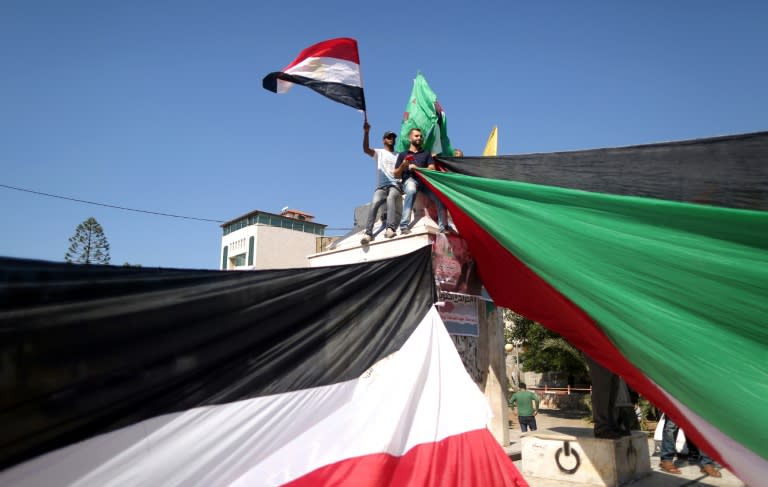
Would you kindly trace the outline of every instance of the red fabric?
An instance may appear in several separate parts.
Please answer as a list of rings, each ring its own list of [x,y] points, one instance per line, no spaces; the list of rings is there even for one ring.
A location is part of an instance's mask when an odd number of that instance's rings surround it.
[[[626,359],[595,321],[579,307],[559,292],[505,248],[490,234],[446,196],[419,174],[419,178],[432,189],[450,212],[455,225],[468,244],[476,263],[481,280],[496,304],[509,308],[537,322],[563,336],[572,344],[602,365],[620,376],[633,388],[662,410],[668,413],[697,445],[720,463],[726,464],[713,445],[699,433],[685,416],[645,374]]]
[[[358,487],[390,486],[459,487],[471,486],[486,487],[501,486],[528,487],[527,483],[487,429],[481,429],[450,437],[438,442],[418,445],[399,457],[382,453],[353,458],[322,467],[285,485],[293,487],[312,487],[320,485],[348,485]]]
[[[324,57],[341,59],[359,64],[359,56],[357,43],[355,39],[347,38],[337,38],[320,42],[305,49],[300,53],[294,61],[282,70],[284,72],[290,68],[310,57]]]

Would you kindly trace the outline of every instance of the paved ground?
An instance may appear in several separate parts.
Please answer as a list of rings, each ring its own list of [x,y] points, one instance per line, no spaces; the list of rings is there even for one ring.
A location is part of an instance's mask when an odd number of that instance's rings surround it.
[[[724,469],[721,470],[722,478],[713,478],[701,473],[697,465],[677,465],[683,472],[679,475],[669,474],[660,470],[658,453],[654,454],[654,441],[649,437],[649,452],[651,452],[651,475],[627,485],[635,487],[746,487],[744,483],[728,471]],[[547,429],[553,427],[591,427],[589,423],[583,419],[586,413],[581,412],[558,410],[546,410],[542,409],[537,417],[537,424],[539,429]],[[520,440],[521,432],[516,420],[511,423],[510,434],[510,445],[505,449],[519,470],[522,470],[522,462],[520,454],[521,448]],[[580,484],[537,479],[527,479],[532,487],[573,487]]]

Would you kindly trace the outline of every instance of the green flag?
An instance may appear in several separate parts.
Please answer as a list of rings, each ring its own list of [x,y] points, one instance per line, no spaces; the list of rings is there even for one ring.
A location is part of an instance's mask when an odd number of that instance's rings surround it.
[[[768,471],[768,385],[766,366],[768,362],[768,212],[585,191],[508,180],[484,178],[426,170],[420,173],[449,209],[454,222],[467,243],[484,284],[496,304],[510,308],[542,323],[596,360],[609,365],[638,392],[669,413],[707,454],[720,458],[751,478]],[[751,413],[740,413],[747,403]]]
[[[412,92],[406,106],[400,134],[395,148],[399,153],[408,150],[409,144],[408,132],[413,128],[421,128],[424,138],[423,148],[431,153],[448,156],[453,156],[453,151],[447,133],[447,118],[445,113],[438,101],[436,96],[421,73],[418,73],[415,79]]]

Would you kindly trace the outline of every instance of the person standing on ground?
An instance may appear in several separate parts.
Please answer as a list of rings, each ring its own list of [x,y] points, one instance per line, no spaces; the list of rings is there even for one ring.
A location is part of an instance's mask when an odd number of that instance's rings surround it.
[[[674,457],[676,453],[675,441],[679,428],[675,422],[665,415],[665,421],[662,432],[662,440],[660,450],[660,468],[667,473],[675,474],[679,474],[682,472],[675,466]],[[704,452],[700,451],[699,463],[700,471],[710,476],[718,478],[723,476],[715,467],[714,461],[707,455]]]
[[[373,228],[377,212],[381,205],[386,202],[386,227],[385,238],[392,238],[396,235],[397,215],[397,201],[401,197],[400,180],[393,175],[398,154],[394,150],[396,135],[390,131],[384,132],[383,139],[384,149],[371,149],[369,142],[370,125],[366,120],[364,124],[363,151],[377,162],[377,185],[373,196],[365,229],[365,233],[361,240],[362,245],[368,244],[373,238]]]
[[[394,175],[397,178],[402,178],[405,195],[402,217],[400,223],[400,234],[406,234],[410,233],[409,225],[414,202],[418,191],[423,192],[434,202],[437,208],[439,232],[443,233],[447,232],[446,211],[442,203],[431,190],[419,182],[414,173],[415,169],[420,168],[435,169],[434,161],[432,155],[422,147],[423,139],[422,130],[413,127],[408,133],[410,145],[408,151],[400,153],[397,158]]]
[[[538,396],[533,392],[528,391],[525,383],[521,382],[519,384],[520,390],[514,393],[510,398],[508,403],[511,408],[517,406],[517,413],[518,419],[522,432],[527,432],[529,427],[531,431],[537,431],[537,426],[535,417],[538,412],[540,400]]]

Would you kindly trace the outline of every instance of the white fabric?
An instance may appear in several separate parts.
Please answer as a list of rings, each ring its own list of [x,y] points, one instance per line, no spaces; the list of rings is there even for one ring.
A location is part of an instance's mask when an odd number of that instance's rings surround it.
[[[684,455],[688,453],[687,440],[683,429],[678,427],[677,434],[675,440],[675,448],[677,452]]]
[[[377,363],[358,379],[338,384],[197,409],[156,418],[55,451],[0,473],[0,484],[19,487],[74,486],[245,486],[278,485],[302,476],[322,466],[353,457],[384,452],[400,456],[416,445],[438,441],[457,434],[484,428],[490,416],[490,409],[483,395],[467,374],[455,348],[436,310],[432,308],[401,349]]]
[[[378,148],[374,150],[374,155],[373,157],[377,164],[377,187],[396,185],[399,181],[394,175],[395,166],[398,154],[395,152],[390,152],[385,149]]]
[[[656,441],[661,442],[663,438],[663,429],[665,420],[665,416],[666,415],[662,414],[661,418],[657,424],[657,425],[654,431],[654,435],[653,437],[654,441]]]
[[[677,434],[675,440],[675,449],[677,453],[684,454],[688,454],[687,440],[685,435],[683,429],[678,427]],[[655,429],[654,434],[654,441],[663,442],[663,432],[666,421],[666,416],[663,412],[662,415]]]
[[[356,87],[362,87],[362,82],[359,65],[351,61],[336,58],[322,57],[308,57],[299,63],[283,71],[288,74],[305,77],[320,81],[329,82],[334,82]],[[293,84],[289,82],[278,79],[277,86],[277,93],[285,93]]]

